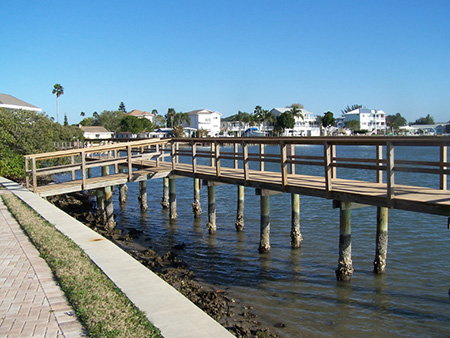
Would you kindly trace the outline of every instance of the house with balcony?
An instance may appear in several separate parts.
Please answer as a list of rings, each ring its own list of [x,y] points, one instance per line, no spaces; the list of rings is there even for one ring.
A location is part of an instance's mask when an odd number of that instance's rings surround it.
[[[320,125],[317,121],[317,116],[308,111],[304,109],[300,109],[300,114],[304,117],[298,116],[295,117],[295,124],[293,129],[286,129],[284,132],[284,136],[320,136],[321,132],[320,129]],[[291,110],[291,108],[274,108],[270,111],[276,116],[278,116],[282,114]]]
[[[337,127],[345,127],[345,123],[352,120],[359,121],[359,130],[365,130],[372,134],[386,134],[386,114],[383,110],[379,110],[364,108],[360,108],[353,110],[346,113],[340,118],[336,119],[337,121]]]
[[[202,129],[207,130],[208,136],[212,137],[219,136],[220,132],[221,122],[221,113],[213,111],[206,109],[202,109],[200,110],[195,110],[187,112],[190,119],[190,123],[184,122],[183,127],[192,128],[196,130]]]

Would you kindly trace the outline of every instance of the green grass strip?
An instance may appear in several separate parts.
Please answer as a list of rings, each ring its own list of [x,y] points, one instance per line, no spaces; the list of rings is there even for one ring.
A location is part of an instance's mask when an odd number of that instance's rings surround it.
[[[143,312],[139,310],[89,258],[79,247],[12,194],[3,194],[2,196],[5,204],[29,237],[49,266],[81,322],[86,329],[90,337],[123,338],[140,337],[162,337],[158,329],[150,323]]]

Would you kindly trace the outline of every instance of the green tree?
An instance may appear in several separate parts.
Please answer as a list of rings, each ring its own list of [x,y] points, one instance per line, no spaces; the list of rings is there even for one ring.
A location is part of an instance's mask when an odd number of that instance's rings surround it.
[[[54,122],[44,113],[39,113],[31,111],[19,110],[15,111],[7,109],[0,108],[0,175],[16,180],[21,180],[24,176],[24,155],[29,154],[54,151],[55,150],[53,142],[82,140],[82,134],[79,128],[72,126],[63,126]]]
[[[392,130],[397,130],[402,126],[406,126],[407,124],[407,122],[405,118],[399,113],[398,113],[394,115],[387,115],[386,118],[386,123],[391,129]]]
[[[68,121],[67,114],[64,114],[64,126],[68,126],[69,125]]]
[[[144,129],[144,126],[141,120],[135,116],[127,115],[120,120],[120,131],[129,132],[133,134],[137,134],[141,133]]]
[[[325,115],[322,117],[321,118],[321,123],[323,127],[334,126],[336,122],[336,120],[332,112],[329,111],[323,114]]]
[[[360,129],[360,124],[358,120],[350,120],[345,122],[345,128],[351,129],[353,132],[361,130]]]
[[[125,102],[120,102],[120,104],[118,110],[124,113],[125,114],[127,113],[124,103]]]
[[[169,108],[167,114],[165,115],[166,125],[169,128],[173,128],[174,124],[174,120],[176,113],[175,109],[173,108]]]
[[[279,134],[280,133],[284,132],[285,129],[293,129],[295,125],[295,118],[293,114],[288,111],[281,114],[277,117],[276,122],[274,126],[275,132]]]
[[[429,114],[428,113],[426,117],[422,117],[416,120],[413,124],[425,125],[434,124],[434,118]]]
[[[93,117],[94,117],[94,121],[93,125],[97,126],[101,126],[105,127],[108,131],[115,132],[119,130],[120,126],[120,122],[124,115],[122,111],[108,111],[106,110],[101,113],[94,112]]]
[[[188,113],[184,113],[181,112],[177,113],[176,113],[174,117],[174,122],[172,122],[176,125],[183,125],[185,121],[187,125],[190,125],[191,122],[190,117]]]
[[[93,126],[94,124],[94,117],[89,117],[85,118],[79,122],[80,125],[85,126]]]
[[[254,112],[254,114],[257,120],[263,124],[263,128],[264,134],[266,131],[266,126],[267,122],[272,123],[273,123],[277,120],[276,119],[273,113],[269,112],[269,111],[264,109],[260,106],[256,106]]]
[[[344,114],[351,111],[361,108],[362,108],[362,105],[357,104],[353,104],[352,106],[347,105],[342,111],[341,109],[341,113]]]
[[[59,84],[55,84],[52,91],[52,94],[56,94],[56,109],[57,121],[59,124],[59,107],[58,100],[60,96],[64,94],[64,88]]]
[[[301,110],[303,107],[303,105],[299,104],[294,104],[290,105],[292,106],[289,112],[294,118],[294,121],[297,116],[303,120],[304,118],[303,113],[302,115]],[[302,108],[298,108],[301,106]]]

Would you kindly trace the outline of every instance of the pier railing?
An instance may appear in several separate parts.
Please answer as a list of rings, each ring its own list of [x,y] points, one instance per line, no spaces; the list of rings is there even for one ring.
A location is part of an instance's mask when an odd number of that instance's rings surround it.
[[[339,174],[340,168],[360,170],[370,170],[374,172],[373,181],[385,186],[388,203],[395,197],[395,172],[409,172],[435,175],[437,190],[447,190],[447,176],[450,172],[447,151],[450,141],[449,137],[264,137],[260,138],[192,138],[153,139],[113,144],[101,146],[25,156],[26,185],[36,191],[38,187],[38,177],[65,172],[72,172],[71,179],[75,181],[76,171],[81,172],[82,189],[85,189],[87,180],[86,171],[95,167],[114,166],[114,172],[118,173],[120,168],[127,173],[131,182],[133,168],[159,167],[164,161],[166,166],[171,163],[172,171],[185,164],[190,164],[190,176],[197,177],[200,168],[206,165],[213,169],[218,182],[225,168],[234,168],[244,186],[249,179],[250,171],[265,172],[272,171],[277,173],[283,192],[288,184],[288,178],[297,175],[296,166],[315,166],[322,167],[320,176],[324,179],[324,187],[328,193],[333,191],[333,185]],[[339,157],[337,149],[347,146],[371,146],[374,150],[371,158],[351,157]],[[434,147],[439,149],[437,158],[431,161],[418,160],[413,157],[415,147]],[[295,154],[298,145],[320,145],[318,153],[313,155]],[[411,147],[411,157],[407,160],[395,159],[395,150],[400,147]],[[270,152],[266,151],[268,146],[272,146]],[[273,153],[273,145],[278,150]]]

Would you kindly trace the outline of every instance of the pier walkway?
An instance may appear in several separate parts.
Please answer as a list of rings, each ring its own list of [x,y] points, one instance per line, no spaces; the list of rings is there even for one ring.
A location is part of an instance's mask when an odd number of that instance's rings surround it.
[[[450,216],[450,192],[447,188],[448,175],[450,171],[447,156],[447,148],[450,143],[450,137],[312,137],[306,138],[284,137],[278,138],[227,138],[193,139],[153,139],[41,154],[26,155],[25,159],[28,187],[40,196],[48,196],[71,192],[102,188],[171,175],[201,179],[205,181],[253,187],[257,189],[320,197],[331,200]],[[348,146],[373,147],[373,155],[369,158],[338,156],[340,148]],[[354,170],[357,176],[361,171],[372,172],[372,180],[359,180],[339,177],[341,170]],[[70,173],[65,180],[57,183],[39,185],[37,178],[58,173]],[[416,147],[427,147],[437,156],[431,161],[418,160],[413,157]],[[398,184],[395,179],[396,173],[413,173],[420,176],[414,185]],[[318,153],[311,157],[296,153],[296,146],[319,145]],[[412,156],[409,160],[395,158],[394,150],[402,147],[409,147]],[[423,186],[420,178],[423,174],[435,176],[433,188]],[[302,170],[307,167],[321,168],[318,175],[303,175]],[[114,168],[108,174],[92,175],[93,168]]]
[[[234,336],[172,287],[113,243],[76,220],[42,198],[16,183],[0,177],[0,184],[13,193],[64,234],[77,244],[91,259],[127,296],[140,310],[144,311],[149,319],[161,332],[165,338],[206,337],[232,337]],[[48,268],[37,252],[3,205],[0,205],[0,243],[1,267],[6,276],[0,276],[2,300],[0,308],[0,337],[82,337],[81,324],[76,325],[72,310],[67,305]],[[36,288],[37,297],[27,293],[23,288]],[[47,307],[43,308],[34,308],[34,302]]]

